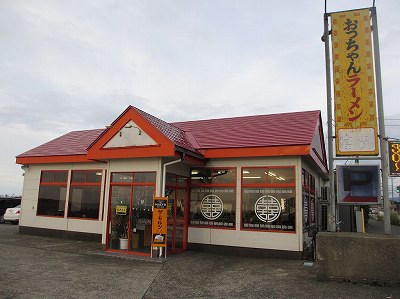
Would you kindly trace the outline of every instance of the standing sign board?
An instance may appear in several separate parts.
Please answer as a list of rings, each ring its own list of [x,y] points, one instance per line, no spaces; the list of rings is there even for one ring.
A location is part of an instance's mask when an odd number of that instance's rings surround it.
[[[375,93],[373,58],[370,17],[369,9],[362,9],[335,13],[331,13],[332,31],[333,78],[334,88],[335,121],[336,135],[336,154],[339,156],[375,156],[379,154],[377,126],[376,100]]]
[[[168,197],[153,197],[153,206],[152,229],[152,246],[161,247],[166,247],[167,237],[167,228],[168,206]]]
[[[380,204],[381,191],[380,176],[380,169],[379,165],[357,165],[353,166],[341,165],[337,165],[337,180],[338,204],[363,205]]]
[[[400,176],[400,141],[391,141],[388,143],[389,159],[390,176]]]

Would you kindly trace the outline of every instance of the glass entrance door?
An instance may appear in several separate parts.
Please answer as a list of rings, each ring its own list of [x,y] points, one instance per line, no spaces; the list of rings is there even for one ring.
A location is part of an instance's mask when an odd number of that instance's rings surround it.
[[[109,222],[107,248],[121,251],[130,252],[150,254],[151,242],[152,218],[152,203],[155,192],[155,173],[113,173],[112,177],[110,197]]]
[[[111,192],[110,208],[109,221],[109,225],[108,248],[110,249],[127,250],[128,246],[129,217],[129,210],[131,198],[131,186],[113,186]]]
[[[133,195],[131,208],[130,233],[130,244],[129,251],[136,252],[150,253],[152,233],[152,204],[154,192],[154,186],[133,186]]]

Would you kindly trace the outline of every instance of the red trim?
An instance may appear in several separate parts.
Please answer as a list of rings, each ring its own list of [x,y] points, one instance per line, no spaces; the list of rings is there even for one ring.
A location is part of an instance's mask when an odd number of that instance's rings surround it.
[[[293,234],[297,234],[296,230],[294,231],[277,230],[268,230],[252,229],[241,229],[241,231],[250,231],[254,232],[254,231],[258,232],[271,233],[280,233]]]
[[[70,186],[98,186],[100,185],[101,187],[101,182],[76,182],[72,183],[71,181]]]
[[[111,148],[106,149],[102,148],[91,148],[86,155],[69,155],[51,156],[29,157],[16,157],[16,164],[34,164],[57,163],[93,163],[97,160],[115,158],[134,158],[153,157],[176,156],[175,146],[168,140],[165,143],[158,146]],[[302,146],[288,146],[266,147],[233,148],[227,149],[217,149],[199,150],[204,154],[204,158],[257,157],[282,156],[313,155],[314,153],[310,151],[310,145],[304,145]],[[205,165],[205,161],[200,160],[193,157],[186,156],[185,160],[201,165]],[[322,169],[326,170],[326,168],[322,166]],[[114,136],[113,134],[110,139]],[[321,163],[319,165],[321,168]]]
[[[166,189],[172,189],[174,193],[174,202],[173,219],[168,219],[168,225],[172,225],[172,233],[171,248],[167,248],[169,254],[173,254],[185,251],[187,248],[188,226],[189,210],[189,182],[190,178],[184,176],[178,175],[171,173],[166,173],[169,175],[175,176],[175,184],[166,184]],[[178,195],[179,191],[184,191],[185,194],[184,199],[184,211],[183,218],[179,219],[183,222],[182,223],[178,223],[176,216]],[[183,228],[183,233],[182,248],[176,248],[176,229],[178,224],[181,224]],[[186,185],[178,185],[179,178],[186,178]]]
[[[112,123],[111,127],[105,130],[88,148],[87,157],[91,159],[126,158],[171,156],[174,156],[175,152],[175,145],[139,113],[134,108],[130,106]],[[157,146],[138,146],[115,148],[103,148],[131,119],[136,125],[158,144]]]
[[[350,195],[348,195],[342,199],[342,203],[349,203],[347,204],[356,203],[362,203],[366,202],[371,203],[378,203],[379,200],[378,197],[370,196],[353,196],[349,194]]]
[[[56,186],[67,186],[67,183],[65,182],[40,182],[40,185],[44,185],[51,186],[51,185]]]
[[[295,184],[294,183],[288,184],[243,184],[242,182],[242,187],[249,188],[295,188]]]
[[[104,208],[105,200],[106,189],[107,177],[107,170],[104,170],[104,176],[103,181],[104,185],[103,186],[103,193],[102,204],[102,208],[101,221],[105,220],[104,219],[104,215],[105,207]]]
[[[140,256],[148,257],[151,256],[151,253],[147,254],[147,253],[138,252],[134,252],[125,250],[111,249],[107,248],[109,249],[104,250],[107,252],[111,252],[127,254],[133,255]]]
[[[60,218],[64,219],[65,217],[65,212],[64,210],[64,215],[62,216],[58,216],[46,215],[36,214],[37,217],[41,217],[54,218],[60,219]]]
[[[29,157],[17,157],[16,159],[16,163],[19,164],[36,164],[57,163],[87,163],[91,163],[95,162],[91,160],[86,156],[88,155],[61,155],[59,156],[47,156],[33,157],[35,156]]]
[[[88,159],[109,159],[116,158],[114,159],[122,158],[120,159],[129,158],[157,157],[170,156],[174,156],[175,150],[173,143],[160,146],[134,147],[114,148],[104,149],[106,148],[92,149],[87,155]]]
[[[203,187],[220,188],[224,188],[228,187],[235,188],[238,186],[235,184],[213,184],[211,183],[197,184],[192,183],[191,186],[192,187],[200,188]]]
[[[68,217],[67,215],[67,219],[83,220],[99,221],[99,218],[90,218],[74,217]]]

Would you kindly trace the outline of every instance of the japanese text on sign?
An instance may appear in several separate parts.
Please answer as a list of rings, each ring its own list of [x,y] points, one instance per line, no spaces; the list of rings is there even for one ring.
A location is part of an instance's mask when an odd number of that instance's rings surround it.
[[[378,153],[376,102],[374,82],[374,74],[372,54],[372,44],[370,24],[370,14],[368,9],[334,13],[332,15],[332,50],[334,70],[334,82],[336,145],[337,155],[377,155]]]
[[[162,198],[153,198],[153,206],[152,229],[152,246],[166,247],[167,228],[168,208],[168,197]]]

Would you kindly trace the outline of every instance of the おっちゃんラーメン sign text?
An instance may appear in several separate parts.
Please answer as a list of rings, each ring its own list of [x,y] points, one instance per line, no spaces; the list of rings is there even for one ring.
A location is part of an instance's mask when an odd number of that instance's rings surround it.
[[[332,49],[335,116],[336,142],[336,154],[340,156],[349,155],[372,156],[378,155],[377,121],[375,87],[371,30],[371,19],[369,9],[331,13],[332,33]]]

